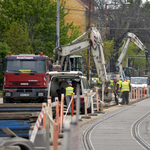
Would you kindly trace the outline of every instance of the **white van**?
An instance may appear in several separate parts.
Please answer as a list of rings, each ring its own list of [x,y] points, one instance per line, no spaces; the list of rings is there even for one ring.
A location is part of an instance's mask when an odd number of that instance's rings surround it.
[[[147,86],[149,85],[149,81],[148,77],[131,77],[131,78],[130,82],[131,86],[136,88],[137,86],[137,88],[140,87],[145,87],[146,89],[145,88],[145,93],[147,93]]]
[[[71,80],[72,84],[72,87],[74,87],[74,92],[76,96],[76,88],[78,83],[80,86],[80,109],[83,114],[85,110],[84,104],[85,92],[87,92],[87,110],[89,114],[91,111],[91,101],[90,90],[87,79],[82,74],[82,72],[78,71],[61,71],[63,72],[55,71],[51,71],[53,72],[49,72],[50,78],[51,76],[49,88],[50,88],[50,96],[53,102],[53,98],[58,97],[60,101],[60,97],[63,92],[65,95],[65,90]]]

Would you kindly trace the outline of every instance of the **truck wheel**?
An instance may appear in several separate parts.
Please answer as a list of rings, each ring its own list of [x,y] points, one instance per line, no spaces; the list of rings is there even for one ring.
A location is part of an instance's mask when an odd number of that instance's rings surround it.
[[[84,105],[81,109],[81,114],[85,114],[85,108]]]
[[[91,104],[90,106],[87,110],[88,113],[91,113]]]
[[[7,98],[3,98],[3,103],[10,103],[10,100]]]

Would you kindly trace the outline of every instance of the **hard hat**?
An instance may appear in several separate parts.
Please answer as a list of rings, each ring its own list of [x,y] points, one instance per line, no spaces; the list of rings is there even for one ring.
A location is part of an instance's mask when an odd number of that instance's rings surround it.
[[[130,77],[129,80],[131,79]]]
[[[110,79],[113,80],[113,78]]]
[[[70,84],[69,82],[68,86],[72,86],[71,82]]]
[[[113,79],[113,81],[116,81],[117,80],[115,76]]]
[[[122,80],[122,78],[119,79]]]

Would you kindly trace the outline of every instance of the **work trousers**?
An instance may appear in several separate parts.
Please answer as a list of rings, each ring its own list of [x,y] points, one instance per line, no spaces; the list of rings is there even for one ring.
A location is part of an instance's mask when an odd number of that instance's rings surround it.
[[[71,96],[66,96],[66,97],[67,109],[71,100]],[[68,113],[71,113],[71,104],[68,110]]]
[[[123,94],[123,104],[127,104],[126,105],[129,103],[128,97],[129,99],[129,91],[124,91]]]
[[[118,102],[117,93],[114,93],[115,97],[116,106],[117,104],[118,106]]]

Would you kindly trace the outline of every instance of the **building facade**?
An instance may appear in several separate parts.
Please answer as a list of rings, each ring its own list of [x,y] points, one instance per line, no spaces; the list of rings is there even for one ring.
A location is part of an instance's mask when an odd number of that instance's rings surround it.
[[[80,30],[82,33],[86,31],[87,30],[88,14],[88,9],[86,4],[87,2],[87,0],[65,0],[66,2],[65,8],[64,8],[66,11],[67,13],[68,9],[70,10],[68,15],[65,16],[65,22],[67,23],[71,23],[72,21],[75,26],[80,26]],[[64,2],[64,0],[60,1],[63,2]]]

